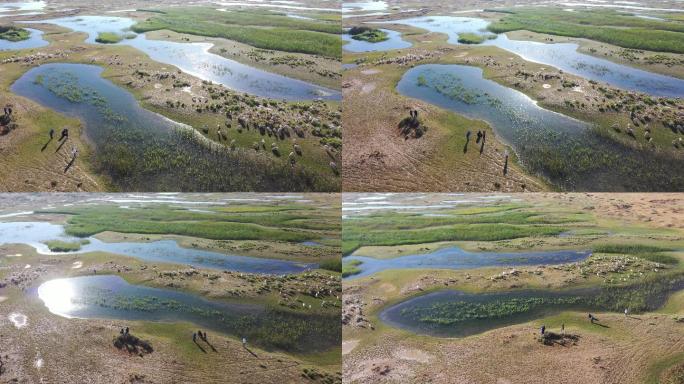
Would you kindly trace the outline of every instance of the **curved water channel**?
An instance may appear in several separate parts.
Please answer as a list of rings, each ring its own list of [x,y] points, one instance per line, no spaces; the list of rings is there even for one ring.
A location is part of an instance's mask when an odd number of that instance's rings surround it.
[[[636,295],[638,290],[644,297],[640,311],[652,311],[664,305],[670,294],[684,289],[684,278],[679,277],[664,281],[648,282],[643,286],[603,287],[561,290],[523,290],[489,293],[468,293],[456,290],[442,290],[412,298],[386,308],[380,312],[379,316],[382,321],[392,326],[419,334],[440,337],[463,337],[480,333],[493,329],[526,322],[536,319],[554,315],[564,311],[611,311],[620,312],[631,303],[631,297]],[[603,326],[599,317],[597,327]]]
[[[397,90],[403,95],[421,100],[472,118],[486,121],[506,143],[512,146],[523,165],[532,173],[542,176],[561,189],[566,190],[618,191],[625,190],[677,190],[684,187],[684,182],[679,171],[684,164],[683,160],[671,159],[655,151],[637,150],[594,132],[588,124],[561,114],[541,108],[535,101],[521,92],[504,86],[483,77],[482,68],[460,65],[425,64],[412,68],[405,73],[397,85]],[[462,151],[478,151],[481,147],[473,139]]]
[[[43,32],[39,30],[29,28],[25,28],[31,33],[28,39],[16,42],[0,39],[0,51],[27,49],[37,48],[49,45],[49,42],[43,39]]]
[[[586,259],[593,254],[589,251],[579,251],[569,250],[534,252],[505,253],[493,252],[468,252],[456,247],[449,247],[440,249],[430,253],[410,255],[384,259],[355,255],[343,257],[345,263],[354,260],[363,262],[357,267],[361,272],[346,278],[353,279],[368,276],[385,270],[396,269],[471,269],[487,267],[493,267],[539,265],[550,265],[570,263]]]
[[[30,23],[46,23],[58,25],[79,32],[88,33],[86,43],[99,44],[95,40],[100,32],[112,32],[127,37],[117,44],[131,46],[149,55],[152,60],[176,66],[184,72],[204,80],[216,82],[236,91],[269,98],[291,100],[307,100],[316,99],[337,100],[341,99],[341,92],[299,80],[257,69],[209,52],[213,44],[209,43],[184,43],[159,40],[148,40],[145,34],[135,34],[130,29],[136,22],[131,18],[96,16],[78,16],[35,21]]]
[[[94,65],[54,63],[39,66],[29,70],[11,86],[12,92],[30,99],[51,109],[69,116],[78,118],[84,123],[86,140],[94,147],[96,170],[111,178],[111,183],[121,190],[194,191],[209,190],[213,191],[246,189],[251,181],[247,179],[254,171],[247,168],[255,166],[246,156],[232,153],[224,147],[209,141],[191,127],[175,122],[141,107],[133,95],[102,77],[103,68]],[[71,150],[69,144],[57,141],[62,127],[54,127],[58,136],[53,140],[46,140],[42,151],[56,152],[66,145],[67,151]],[[276,177],[271,180],[268,176],[259,181],[279,182]],[[277,174],[275,165],[272,176]]]
[[[51,255],[80,254],[91,252],[104,252],[136,258],[147,262],[174,263],[197,267],[251,273],[278,275],[298,273],[311,269],[317,268],[317,264],[310,264],[284,260],[233,255],[216,252],[180,247],[175,240],[163,240],[147,242],[104,242],[94,237],[89,237],[85,239],[65,235],[63,226],[44,222],[0,222],[0,244],[24,244],[33,247],[38,253]],[[50,251],[45,242],[51,240],[59,240],[67,242],[77,242],[83,240],[88,240],[88,244],[83,244],[79,251],[66,253]]]
[[[504,34],[499,34],[495,39],[487,40],[481,45],[495,46],[516,54],[526,60],[549,65],[570,73],[592,80],[606,83],[619,88],[646,93],[655,96],[678,97],[684,97],[684,79],[677,78],[650,72],[578,52],[578,45],[573,43],[547,43],[519,40],[511,40]],[[477,18],[449,16],[427,16],[422,17],[376,23],[374,24],[404,24],[434,32],[448,34],[448,43],[458,45],[458,34],[463,33],[473,33],[481,35],[488,35],[492,33],[486,30],[489,21]]]
[[[155,288],[130,284],[120,277],[112,275],[97,275],[58,279],[47,281],[38,287],[37,294],[51,313],[68,318],[103,318],[130,321],[134,320],[172,322],[191,322],[204,328],[232,335],[239,338],[246,337],[250,343],[265,347],[308,352],[326,350],[339,344],[339,338],[334,334],[326,330],[322,325],[334,323],[334,318],[315,314],[306,315],[255,304],[208,300],[200,296],[168,289]],[[206,348],[212,347],[199,340],[199,346]],[[280,342],[287,339],[287,344]]]

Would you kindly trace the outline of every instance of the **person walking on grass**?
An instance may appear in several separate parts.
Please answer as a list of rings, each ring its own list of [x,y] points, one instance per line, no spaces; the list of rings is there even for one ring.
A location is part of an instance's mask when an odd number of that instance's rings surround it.
[[[49,137],[51,141],[54,137],[54,135],[55,131],[54,128],[51,128],[49,131]]]
[[[242,340],[242,344],[243,348],[247,349],[246,348],[246,345],[247,341],[245,337],[243,337]]]
[[[61,136],[59,140],[60,142],[63,139],[68,139],[69,132],[67,128],[64,128],[61,132]]]
[[[597,319],[590,313],[589,312],[588,317],[589,319],[592,324],[594,324],[594,323]]]
[[[626,319],[628,316],[628,308],[625,308],[624,313]]]
[[[561,333],[564,337],[565,335],[565,331],[564,322],[561,326]]]
[[[195,333],[193,333],[192,338],[193,342],[196,343],[197,334]]]
[[[545,334],[545,329],[546,329],[545,325],[542,325],[540,330],[542,338]]]

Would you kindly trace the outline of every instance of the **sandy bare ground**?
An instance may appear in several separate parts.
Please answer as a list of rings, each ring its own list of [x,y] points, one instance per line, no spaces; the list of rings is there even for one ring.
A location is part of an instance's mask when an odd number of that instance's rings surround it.
[[[448,339],[426,340],[392,332],[383,335],[382,342],[355,353],[345,355],[344,364],[345,381],[351,383],[393,383],[420,382],[443,383],[547,383],[551,382],[574,383],[641,383],[644,372],[648,370],[653,355],[669,355],[684,351],[684,330],[667,316],[647,315],[625,319],[619,315],[604,315],[605,322],[623,334],[624,338],[609,338],[599,333],[581,332],[581,338],[575,345],[563,346],[546,346],[538,342],[536,337],[537,327],[529,325],[519,325],[495,330],[482,335],[463,339]],[[409,349],[415,355],[429,357],[422,359],[400,358]]]
[[[197,346],[193,363],[188,363],[185,349],[165,338],[137,334],[151,343],[155,351],[142,357],[115,349],[113,340],[122,326],[130,326],[132,334],[136,335],[135,322],[66,319],[32,310],[28,316],[28,325],[20,329],[15,328],[4,316],[0,321],[0,329],[3,349],[0,355],[5,371],[0,374],[0,382],[37,383],[41,382],[62,383],[88,382],[94,383],[269,383],[297,381],[301,371],[300,363],[285,356],[252,349],[256,356],[244,349],[238,341],[211,334],[208,339],[216,351],[204,343],[200,344],[207,352],[202,352]],[[187,329],[187,343],[192,344],[191,335],[193,331],[188,324]],[[42,361],[39,368],[36,364],[37,355]]]

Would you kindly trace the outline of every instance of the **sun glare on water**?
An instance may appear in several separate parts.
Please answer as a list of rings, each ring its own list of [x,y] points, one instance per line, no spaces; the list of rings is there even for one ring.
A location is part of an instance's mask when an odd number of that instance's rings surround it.
[[[41,285],[38,290],[38,296],[44,303],[52,313],[67,317],[72,317],[68,314],[76,308],[76,306],[73,302],[73,298],[75,297],[75,290],[73,284],[66,279],[57,279],[55,280],[49,281]]]

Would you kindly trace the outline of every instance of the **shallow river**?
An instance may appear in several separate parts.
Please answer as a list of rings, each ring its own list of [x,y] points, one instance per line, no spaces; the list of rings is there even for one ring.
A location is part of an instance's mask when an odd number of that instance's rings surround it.
[[[488,45],[495,46],[516,54],[527,60],[549,65],[570,73],[592,80],[606,83],[619,88],[641,92],[656,96],[684,97],[684,79],[653,73],[625,65],[618,64],[608,60],[577,52],[578,45],[573,43],[547,43],[519,40],[511,40],[504,34],[500,34],[494,39],[485,41],[482,45]],[[434,32],[448,34],[448,43],[458,45],[458,37],[459,33],[492,34],[486,30],[489,22],[483,19],[466,17],[444,16],[428,16],[394,21],[384,23],[404,24]],[[388,46],[402,37],[393,35],[390,41],[385,42]]]
[[[43,20],[38,22],[53,24],[88,34],[86,43],[97,44],[95,40],[100,32],[113,32],[127,37],[117,44],[132,46],[149,55],[155,61],[176,66],[183,71],[204,80],[215,82],[237,91],[268,98],[293,100],[326,99],[338,100],[342,97],[339,91],[329,89],[299,80],[257,69],[209,52],[213,44],[209,43],[185,43],[147,39],[145,34],[134,34],[130,29],[136,22],[130,18],[97,16],[80,16]]]
[[[578,251],[568,250],[541,252],[504,253],[490,252],[468,252],[456,247],[448,247],[424,254],[409,255],[385,259],[381,259],[356,255],[344,257],[344,261],[358,260],[362,262],[358,267],[362,273],[349,276],[348,279],[352,279],[371,275],[384,270],[395,269],[470,269],[488,267],[523,266],[532,265],[549,265],[570,263],[583,260],[591,255],[591,251]]]
[[[132,257],[148,262],[161,263],[174,263],[198,267],[241,272],[278,275],[297,273],[310,269],[317,268],[316,264],[299,263],[285,260],[232,255],[216,252],[181,247],[174,240],[165,240],[146,242],[104,242],[94,237],[88,237],[89,244],[82,245],[81,250],[67,254],[80,254],[90,252],[105,252]],[[40,254],[64,255],[68,253],[61,253],[51,252],[44,242],[52,240],[59,240],[67,242],[75,242],[83,239],[65,235],[63,226],[44,222],[0,222],[0,244],[25,244],[35,248]]]

